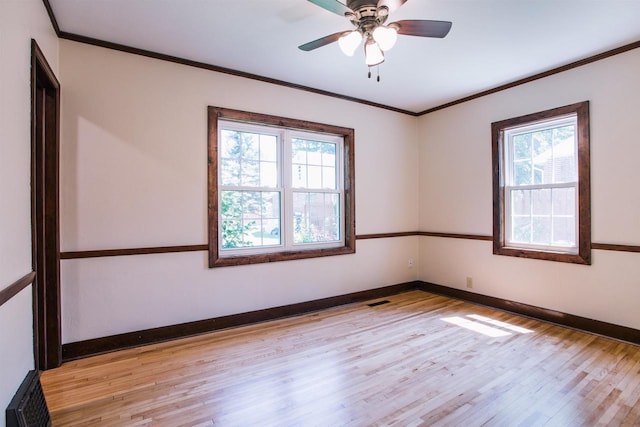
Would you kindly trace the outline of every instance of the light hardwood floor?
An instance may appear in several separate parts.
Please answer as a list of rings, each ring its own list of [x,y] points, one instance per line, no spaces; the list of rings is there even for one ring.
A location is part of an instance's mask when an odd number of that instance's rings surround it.
[[[385,298],[391,302],[373,307],[359,303],[286,319],[222,331],[200,336],[92,357],[69,363],[43,374],[42,383],[55,426],[129,426],[148,425],[171,426],[416,426],[553,426],[640,425],[640,347],[424,292],[414,291]]]

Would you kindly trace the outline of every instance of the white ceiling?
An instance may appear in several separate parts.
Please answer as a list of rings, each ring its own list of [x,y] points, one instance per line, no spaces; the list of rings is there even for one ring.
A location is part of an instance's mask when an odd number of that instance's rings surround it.
[[[414,112],[418,112],[640,40],[640,0],[410,0],[391,15],[389,22],[404,19],[430,19],[452,21],[454,25],[445,39],[400,36],[395,47],[386,54],[386,61],[379,67],[381,82],[368,78],[362,50],[350,58],[341,53],[336,43],[308,52],[301,51],[296,46],[335,32],[353,29],[347,19],[327,11],[305,0],[48,0],[61,31],[267,77]]]

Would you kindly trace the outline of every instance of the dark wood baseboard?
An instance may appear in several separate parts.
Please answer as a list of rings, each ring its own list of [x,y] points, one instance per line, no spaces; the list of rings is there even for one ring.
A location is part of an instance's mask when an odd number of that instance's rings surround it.
[[[226,316],[126,333],[65,344],[62,349],[64,362],[100,354],[192,336],[228,328],[241,326],[298,315],[331,308],[342,305],[380,298],[416,289],[498,309],[567,327],[635,344],[640,346],[640,330],[604,322],[508,300],[474,293],[421,281],[415,281],[294,304]]]
[[[35,278],[35,272],[30,272],[24,276],[0,291],[0,306],[12,298],[29,285],[32,284]]]
[[[420,290],[502,310],[571,328],[612,338],[640,346],[640,330],[574,315],[517,302],[479,294],[426,282],[420,282],[417,286]]]
[[[277,307],[237,314],[174,325],[149,329],[93,339],[65,344],[62,346],[63,361],[68,361],[114,351],[172,340],[201,334],[223,329],[294,316],[347,304],[365,301],[388,296],[416,289],[420,282],[409,282],[401,284],[394,285],[337,296]]]

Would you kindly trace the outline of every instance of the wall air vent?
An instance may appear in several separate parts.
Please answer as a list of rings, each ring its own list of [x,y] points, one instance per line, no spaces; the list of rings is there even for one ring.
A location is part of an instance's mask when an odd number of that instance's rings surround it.
[[[40,374],[33,370],[28,373],[6,410],[6,427],[46,427],[51,426],[51,421],[47,405],[44,396],[40,381]]]

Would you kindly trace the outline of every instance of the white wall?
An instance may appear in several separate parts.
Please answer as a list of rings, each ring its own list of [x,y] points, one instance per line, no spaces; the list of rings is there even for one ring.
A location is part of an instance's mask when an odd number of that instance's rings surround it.
[[[31,38],[35,38],[54,71],[58,72],[58,41],[41,0],[1,0],[0,5],[0,235],[0,289],[5,288],[28,273],[32,271],[31,252],[30,161],[31,151],[30,128],[30,74]],[[0,427],[5,423],[4,410],[28,371],[33,368],[33,340],[31,287],[29,286],[0,307],[0,411]]]
[[[302,91],[67,41],[61,41],[62,126],[61,169],[61,251],[69,251],[175,245],[204,244],[207,240],[207,106],[213,105],[355,128],[356,211],[357,234],[415,230],[418,224],[417,182],[418,174],[418,148],[415,142],[415,118],[404,115]],[[415,280],[418,268],[408,269],[406,260],[418,257],[418,237],[358,240],[356,254],[317,259],[212,269],[207,268],[206,252],[62,260],[63,343],[311,300]]]
[[[420,179],[419,228],[425,231],[492,235],[491,128],[492,122],[586,100],[590,101],[592,242],[640,245],[640,194],[638,190],[640,149],[637,126],[640,109],[637,101],[640,96],[640,48],[617,56],[426,115],[419,119]],[[598,320],[640,329],[640,314],[637,303],[640,299],[640,254],[593,250],[593,265],[585,266],[492,255],[492,242],[423,237],[420,242],[420,280],[466,290],[465,277],[473,277],[473,292],[535,305]]]
[[[637,50],[417,118],[297,90],[67,41],[61,41],[62,115],[61,191],[62,251],[73,251],[206,243],[206,106],[213,105],[355,128],[357,234],[415,230],[491,235],[491,122],[590,99],[591,103],[592,200],[593,242],[640,245],[640,229],[636,220],[640,205],[640,194],[634,190],[640,171],[632,166],[640,151],[632,127],[639,108],[633,103],[640,91],[640,84],[635,75],[640,63]],[[463,289],[466,277],[472,277],[476,292],[640,329],[634,303],[639,297],[637,254],[594,251],[592,267],[491,255],[491,242],[422,237],[358,240],[356,255],[248,266],[208,269],[204,252],[67,260],[62,262],[63,343],[305,301],[418,279]],[[407,259],[416,257],[416,268],[407,269]]]

